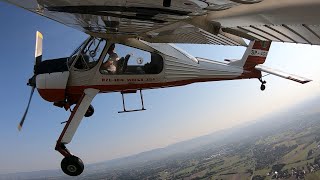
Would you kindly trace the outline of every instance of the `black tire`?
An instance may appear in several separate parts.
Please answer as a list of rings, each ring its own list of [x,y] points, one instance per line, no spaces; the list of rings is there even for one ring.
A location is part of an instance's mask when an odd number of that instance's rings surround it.
[[[92,105],[90,105],[84,116],[87,117],[89,117],[93,115],[94,113],[94,109]]]
[[[65,157],[61,162],[61,168],[64,173],[70,176],[77,176],[81,174],[82,173],[84,169],[84,165],[81,159],[75,156],[68,156],[70,157]]]
[[[266,87],[264,87],[266,86],[262,84],[260,87],[261,91],[264,91]]]

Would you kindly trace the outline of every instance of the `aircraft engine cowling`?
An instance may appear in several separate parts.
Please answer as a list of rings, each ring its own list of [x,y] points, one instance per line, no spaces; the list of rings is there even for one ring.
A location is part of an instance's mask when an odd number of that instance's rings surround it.
[[[63,72],[56,72],[52,73],[38,74],[36,77],[36,86],[39,93],[41,97],[47,101],[51,102],[55,102],[64,101],[65,99],[66,86],[68,81],[69,73],[69,71],[65,71]]]

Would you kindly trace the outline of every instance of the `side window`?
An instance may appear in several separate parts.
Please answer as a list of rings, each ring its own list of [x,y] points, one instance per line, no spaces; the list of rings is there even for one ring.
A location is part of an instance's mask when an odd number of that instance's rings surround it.
[[[76,63],[75,63],[74,67],[78,69],[88,70],[94,67],[98,62],[101,55],[106,44],[106,40],[101,38],[92,38],[87,44],[84,49],[80,53]]]
[[[161,72],[163,68],[163,60],[161,56],[155,53],[151,53],[137,48],[127,46],[120,44],[112,44],[109,48],[106,56],[100,68],[100,72],[103,74],[157,74]]]

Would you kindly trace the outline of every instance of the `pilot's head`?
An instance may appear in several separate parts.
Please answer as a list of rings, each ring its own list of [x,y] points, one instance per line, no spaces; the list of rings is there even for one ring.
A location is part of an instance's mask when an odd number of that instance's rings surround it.
[[[108,54],[109,54],[113,53],[115,48],[115,44],[113,44],[115,43],[111,44],[108,50]]]

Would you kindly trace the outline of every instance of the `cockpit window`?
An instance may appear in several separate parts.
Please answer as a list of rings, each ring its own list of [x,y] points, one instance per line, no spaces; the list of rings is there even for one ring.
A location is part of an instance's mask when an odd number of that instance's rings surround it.
[[[78,58],[75,63],[74,66],[76,69],[87,70],[88,70],[94,67],[98,62],[101,55],[106,44],[106,40],[101,38],[91,38],[84,48],[83,47],[82,45],[80,48],[81,52],[79,53],[74,53],[74,55],[70,57],[73,58],[79,57]],[[80,52],[78,51],[80,50],[76,51],[74,52]]]
[[[109,48],[106,56],[100,68],[100,72],[103,74],[158,74],[162,71],[163,67],[163,60],[161,56],[155,53],[151,53],[137,48],[127,46],[120,44],[111,44]]]
[[[87,41],[87,40],[83,42],[78,48],[74,50],[70,57],[68,59],[68,66],[70,67],[75,59],[76,59],[77,55],[78,55],[85,45]]]

